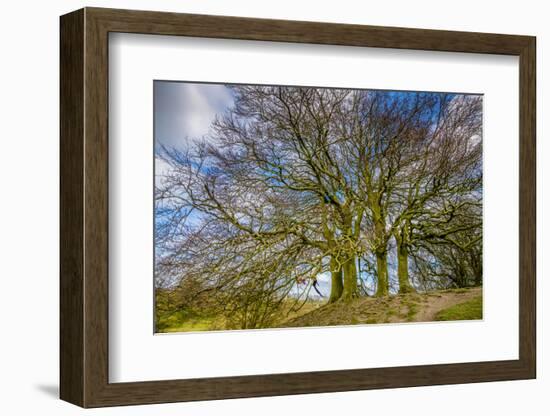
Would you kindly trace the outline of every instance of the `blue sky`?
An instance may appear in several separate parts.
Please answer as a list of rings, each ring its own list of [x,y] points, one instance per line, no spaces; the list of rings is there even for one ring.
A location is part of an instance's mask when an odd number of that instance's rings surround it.
[[[217,115],[221,114],[233,105],[234,100],[231,90],[223,84],[215,84],[169,81],[154,81],[154,126],[155,148],[160,145],[178,148],[185,148],[189,139],[198,139],[208,134],[212,122]],[[319,290],[327,297],[330,291],[330,273],[323,273],[318,275]],[[158,180],[166,167],[156,161],[155,172]],[[390,255],[390,270],[396,268]],[[390,278],[392,282],[396,279],[392,270]],[[316,293],[312,289],[310,297],[318,297]],[[363,274],[363,279],[367,280],[370,276]],[[389,95],[397,93],[389,91]],[[396,94],[406,94],[401,91]]]
[[[216,115],[221,114],[233,104],[233,96],[229,88],[222,84],[210,84],[164,81],[154,81],[154,126],[155,146],[161,145],[179,148],[184,147],[189,139],[198,138],[208,134],[210,126]],[[318,276],[319,290],[327,297],[330,291],[330,274],[323,273]],[[163,168],[157,162],[156,169],[157,176]],[[310,296],[318,297],[312,289]]]

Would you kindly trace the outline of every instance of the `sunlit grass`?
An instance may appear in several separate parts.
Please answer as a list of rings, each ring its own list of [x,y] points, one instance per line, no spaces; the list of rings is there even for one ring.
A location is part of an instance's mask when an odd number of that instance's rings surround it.
[[[466,302],[454,305],[437,313],[435,320],[440,321],[470,320],[482,319],[482,296],[478,296]]]
[[[473,320],[482,319],[482,299],[479,288],[457,289],[425,293],[413,293],[383,297],[366,297],[355,299],[349,303],[338,302],[326,305],[326,301],[310,300],[304,302],[288,299],[283,302],[274,320],[264,327],[273,328],[343,325],[438,321]],[[231,321],[229,317],[220,314],[215,315],[189,310],[181,310],[170,313],[167,309],[157,315],[156,331],[160,333],[210,331],[240,329],[238,322]],[[478,292],[468,295],[472,291]]]

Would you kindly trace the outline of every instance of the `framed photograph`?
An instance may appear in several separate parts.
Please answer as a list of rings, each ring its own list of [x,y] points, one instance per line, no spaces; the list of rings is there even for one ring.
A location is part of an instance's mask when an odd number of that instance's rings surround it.
[[[91,8],[61,16],[61,139],[60,398],[83,407],[93,407],[525,379],[536,378],[535,205],[535,37]]]

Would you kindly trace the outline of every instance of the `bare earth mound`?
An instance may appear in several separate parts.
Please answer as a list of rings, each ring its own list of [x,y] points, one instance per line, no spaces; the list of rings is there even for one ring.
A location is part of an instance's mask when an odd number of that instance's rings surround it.
[[[426,293],[412,293],[378,298],[372,297],[360,298],[347,303],[342,302],[326,305],[300,316],[289,320],[278,326],[283,327],[308,327],[362,324],[394,323],[401,322],[425,322],[438,320],[437,316],[439,312],[462,305],[477,299],[481,300],[482,292],[480,287],[475,288],[438,291]],[[481,319],[481,308],[479,308],[479,316],[476,312],[470,319]]]

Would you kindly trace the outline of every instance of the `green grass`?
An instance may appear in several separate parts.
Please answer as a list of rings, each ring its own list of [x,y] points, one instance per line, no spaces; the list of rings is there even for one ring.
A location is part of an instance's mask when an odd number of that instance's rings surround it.
[[[418,311],[418,305],[415,303],[411,303],[408,305],[407,320],[409,322],[411,322],[415,319],[414,318]]]
[[[159,328],[159,332],[183,332],[206,331],[216,329],[216,324],[215,319],[207,318],[192,318],[184,322],[175,323],[171,326],[164,327],[161,331]]]
[[[349,303],[338,302],[331,304],[315,301],[296,304],[294,300],[285,301],[275,317],[266,327],[273,328],[366,324],[398,322],[414,322],[420,319],[440,321],[467,320],[482,319],[482,300],[479,288],[473,289],[457,289],[435,292],[388,296],[383,298],[367,297],[355,299]],[[238,322],[222,315],[217,315],[210,310],[182,309],[176,311],[158,301],[160,307],[156,315],[156,332],[189,332],[238,329]]]
[[[158,317],[157,326],[157,332],[177,332],[200,331],[204,331],[216,329],[218,323],[216,319],[211,317],[198,316],[187,311],[178,311],[171,314],[163,314]]]
[[[479,296],[474,298],[469,301],[454,305],[451,307],[442,310],[437,313],[435,320],[440,321],[469,320],[473,320],[482,319],[482,298],[483,297]]]
[[[236,329],[230,326],[226,319],[222,316],[206,315],[189,310],[181,310],[172,313],[166,312],[157,314],[156,330],[160,333],[179,332],[189,332]],[[324,302],[316,301],[309,301],[305,303],[299,303],[300,309],[295,311],[291,308],[297,305],[295,301],[288,301],[283,304],[280,314],[282,320],[292,319],[315,310],[324,305]],[[275,322],[268,328],[277,328],[282,322]]]

